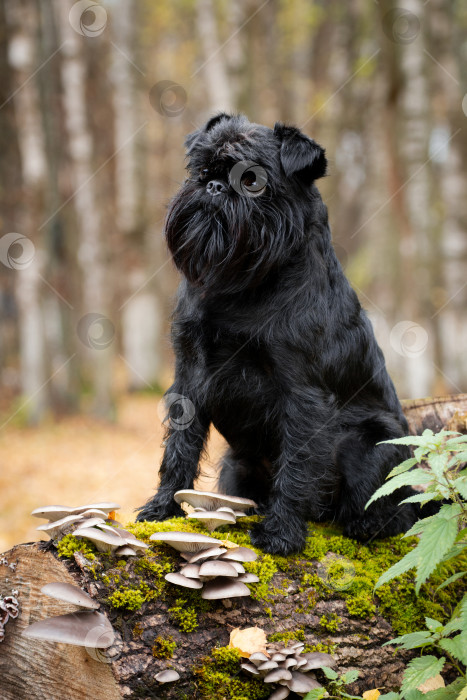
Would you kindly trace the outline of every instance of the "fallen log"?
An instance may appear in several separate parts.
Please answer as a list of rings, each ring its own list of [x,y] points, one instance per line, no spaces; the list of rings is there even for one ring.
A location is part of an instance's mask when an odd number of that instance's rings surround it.
[[[165,581],[165,573],[180,568],[180,555],[167,545],[149,542],[151,532],[181,529],[204,533],[203,526],[191,520],[176,519],[162,523],[127,525],[137,537],[152,545],[148,553],[128,558],[97,552],[93,546],[68,535],[59,542],[21,544],[0,556],[0,597],[14,595],[19,602],[19,615],[5,624],[5,636],[0,645],[0,699],[5,700],[27,700],[40,697],[52,700],[143,698],[189,698],[209,700],[267,698],[273,688],[241,671],[239,653],[228,649],[230,633],[235,628],[259,627],[269,638],[286,644],[299,639],[307,645],[305,650],[331,652],[339,670],[358,669],[361,677],[347,689],[352,695],[372,688],[397,689],[409,652],[394,653],[394,647],[381,645],[399,634],[419,627],[424,616],[447,618],[449,610],[462,595],[462,584],[452,584],[435,596],[437,581],[425,585],[417,599],[411,572],[373,592],[373,586],[380,574],[407,552],[411,541],[394,538],[362,545],[343,537],[337,528],[311,524],[307,547],[301,556],[284,558],[264,555],[244,567],[258,575],[259,583],[250,585],[251,597],[204,601],[197,590],[188,591]],[[32,622],[77,611],[76,605],[50,598],[40,591],[43,585],[56,581],[73,584],[87,592],[108,618],[116,634],[108,650],[26,638],[22,633]],[[404,403],[411,430],[419,432],[427,427],[437,430],[450,422],[466,420],[467,396],[453,397]],[[215,535],[241,545],[249,545],[248,530],[256,518],[244,518],[234,526],[223,526]],[[175,669],[180,677],[176,682],[160,685],[155,676],[164,669]],[[326,678],[317,670],[317,681],[325,684]]]

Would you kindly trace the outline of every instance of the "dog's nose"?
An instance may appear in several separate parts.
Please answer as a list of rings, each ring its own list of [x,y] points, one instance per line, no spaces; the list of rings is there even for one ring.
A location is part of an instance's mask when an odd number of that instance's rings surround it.
[[[206,187],[206,191],[213,196],[223,193],[227,190],[227,186],[224,182],[217,180],[212,180],[208,182]]]

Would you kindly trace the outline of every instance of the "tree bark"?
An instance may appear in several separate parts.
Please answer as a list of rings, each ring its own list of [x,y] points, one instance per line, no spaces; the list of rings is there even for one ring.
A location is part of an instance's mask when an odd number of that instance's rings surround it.
[[[124,567],[105,555],[96,555],[96,560],[88,561],[81,552],[75,552],[73,559],[58,560],[54,544],[41,542],[16,546],[0,557],[0,596],[15,595],[20,603],[20,613],[17,619],[8,621],[0,648],[1,700],[13,700],[44,697],[48,700],[79,700],[98,697],[103,700],[116,700],[120,698],[182,698],[205,699],[195,668],[203,664],[202,660],[215,646],[228,646],[230,633],[235,628],[260,627],[267,634],[293,632],[302,627],[306,644],[334,646],[333,654],[339,671],[357,668],[360,672],[359,680],[348,688],[354,694],[373,688],[395,689],[400,685],[402,673],[411,652],[394,653],[394,648],[381,646],[396,636],[390,623],[378,613],[365,619],[352,617],[347,610],[345,599],[336,590],[309,606],[314,584],[304,585],[300,574],[276,572],[268,586],[270,597],[267,603],[251,598],[211,601],[207,607],[199,605],[197,628],[188,633],[181,631],[169,611],[179,597],[186,597],[185,589],[178,589],[144,602],[141,608],[133,612],[124,612],[108,606],[109,580],[117,571],[127,586],[135,580],[135,561],[130,559]],[[101,604],[100,611],[107,615],[117,635],[111,648],[104,653],[86,648],[27,639],[20,634],[30,623],[47,618],[76,611],[76,607],[49,598],[40,592],[41,586],[54,580],[78,585]],[[466,431],[467,399],[465,395],[405,402],[404,408],[413,433],[428,427],[436,429],[450,423],[456,416],[463,416]],[[172,659],[159,658],[152,651],[157,636],[177,642]],[[154,676],[165,668],[175,668],[181,676],[177,682],[160,686]],[[297,555],[297,571],[317,572],[317,561]],[[322,627],[322,617],[340,618],[336,632]],[[145,581],[154,588],[157,584],[154,574],[148,573]],[[196,605],[197,597],[192,597],[189,605]],[[222,700],[219,695],[208,700]],[[393,597],[397,603],[397,587]]]

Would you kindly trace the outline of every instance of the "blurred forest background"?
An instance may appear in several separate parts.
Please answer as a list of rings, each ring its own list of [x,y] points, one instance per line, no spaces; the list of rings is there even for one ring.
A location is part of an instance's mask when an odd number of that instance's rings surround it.
[[[150,495],[160,455],[160,391],[168,386],[173,369],[167,326],[178,277],[166,253],[162,232],[166,204],[184,177],[184,137],[217,110],[246,112],[250,119],[271,126],[278,120],[294,122],[325,147],[330,161],[329,177],[319,182],[329,212],[336,252],[373,323],[400,397],[414,397],[467,391],[467,5],[464,0],[285,0],[77,0],[0,0],[0,488],[3,518],[22,517],[29,507],[86,497],[125,498],[128,513]]]

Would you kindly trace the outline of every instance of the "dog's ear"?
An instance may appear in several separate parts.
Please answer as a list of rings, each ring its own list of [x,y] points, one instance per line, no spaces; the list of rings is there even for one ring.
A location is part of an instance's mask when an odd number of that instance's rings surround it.
[[[208,120],[206,124],[202,127],[196,131],[188,135],[185,140],[185,145],[188,155],[195,144],[198,140],[201,135],[208,132],[219,122],[224,119],[231,120],[232,116],[225,113],[219,113]]]
[[[326,175],[327,161],[324,149],[313,140],[304,134],[296,127],[288,126],[278,122],[274,127],[274,135],[281,141],[280,154],[280,158],[283,169],[286,176],[296,176],[307,184],[311,184],[315,180]]]

